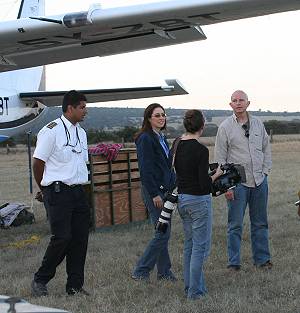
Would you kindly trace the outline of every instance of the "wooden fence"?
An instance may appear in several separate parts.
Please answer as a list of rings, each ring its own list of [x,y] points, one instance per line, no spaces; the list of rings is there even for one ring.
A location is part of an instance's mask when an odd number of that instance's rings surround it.
[[[140,194],[140,177],[138,167],[136,151],[133,147],[128,149],[121,149],[115,161],[107,161],[103,156],[98,156],[90,155],[90,180],[91,184],[87,187],[90,199],[92,210],[92,228],[96,230],[102,227],[115,225],[126,224],[133,222],[142,221],[147,219],[147,213]]]

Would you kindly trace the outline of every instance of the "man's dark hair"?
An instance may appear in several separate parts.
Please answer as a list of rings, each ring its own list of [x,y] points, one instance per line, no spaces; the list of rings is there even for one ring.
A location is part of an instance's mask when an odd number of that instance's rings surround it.
[[[205,119],[202,112],[199,110],[191,109],[193,110],[187,110],[185,114],[183,123],[185,128],[187,132],[192,133],[194,133],[198,131],[203,128],[205,123]]]
[[[79,105],[81,101],[87,101],[86,96],[83,94],[75,90],[71,90],[65,94],[63,99],[62,110],[65,113],[67,110],[69,104],[75,108]]]

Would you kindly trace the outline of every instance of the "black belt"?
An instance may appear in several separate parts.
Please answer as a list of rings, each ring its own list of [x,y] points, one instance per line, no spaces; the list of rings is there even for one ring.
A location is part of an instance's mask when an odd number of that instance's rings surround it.
[[[72,188],[78,187],[83,185],[79,184],[73,184],[71,185],[65,185]]]
[[[81,187],[83,185],[79,184],[76,184],[68,185],[60,181],[56,181],[47,186],[43,187],[44,188],[54,188],[55,191],[58,192],[62,189],[67,189],[71,188],[72,189],[77,187]]]

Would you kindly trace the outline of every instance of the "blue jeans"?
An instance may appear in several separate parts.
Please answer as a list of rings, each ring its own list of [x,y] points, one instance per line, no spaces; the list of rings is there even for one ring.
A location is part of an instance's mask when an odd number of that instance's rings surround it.
[[[165,234],[156,230],[155,231],[153,239],[149,242],[142,256],[138,261],[134,270],[134,275],[143,278],[149,278],[150,271],[154,269],[155,265],[157,266],[157,276],[160,278],[168,278],[173,277],[173,273],[171,271],[171,263],[168,251],[168,242],[170,237],[171,223],[170,223]],[[144,203],[148,211],[152,224],[156,226],[161,210],[155,207],[152,198],[146,189],[142,186],[141,190]],[[162,199],[163,197],[162,193],[161,195]]]
[[[201,196],[184,194],[179,194],[178,210],[183,222],[184,233],[185,237],[184,246],[184,277],[185,291],[188,298],[196,299],[204,295],[207,291],[205,284],[203,269],[204,263],[210,253],[212,226],[212,204],[211,195],[205,195]]]
[[[227,239],[228,257],[229,265],[240,265],[241,244],[241,240],[243,228],[243,222],[246,206],[249,205],[249,212],[251,227],[251,236],[252,252],[254,264],[258,265],[263,264],[270,259],[268,236],[267,205],[268,199],[268,188],[267,175],[261,185],[254,187],[247,187],[240,184],[234,189],[234,200],[227,201],[228,205],[228,220]]]

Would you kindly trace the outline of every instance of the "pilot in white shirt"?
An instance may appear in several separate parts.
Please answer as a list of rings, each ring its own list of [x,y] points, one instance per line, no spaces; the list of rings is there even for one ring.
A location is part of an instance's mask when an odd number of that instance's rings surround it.
[[[47,186],[56,181],[60,181],[68,185],[73,185],[86,183],[88,180],[88,172],[86,164],[88,160],[87,138],[85,132],[77,122],[74,126],[63,114],[61,117],[55,120],[43,128],[38,135],[38,143],[34,153],[33,157],[41,160],[45,162],[45,167],[41,184],[41,186]]]
[[[65,94],[62,105],[63,115],[46,126],[39,132],[35,151],[33,157],[33,170],[35,179],[42,192],[43,199],[49,218],[51,233],[50,241],[40,267],[35,274],[31,286],[33,296],[48,296],[47,283],[55,276],[56,268],[66,256],[66,269],[67,273],[66,292],[70,295],[78,294],[89,295],[83,288],[84,280],[84,270],[88,240],[90,217],[90,211],[82,185],[88,181],[88,172],[86,164],[88,160],[87,139],[86,134],[79,124],[86,114],[86,97],[77,91],[73,90]]]

